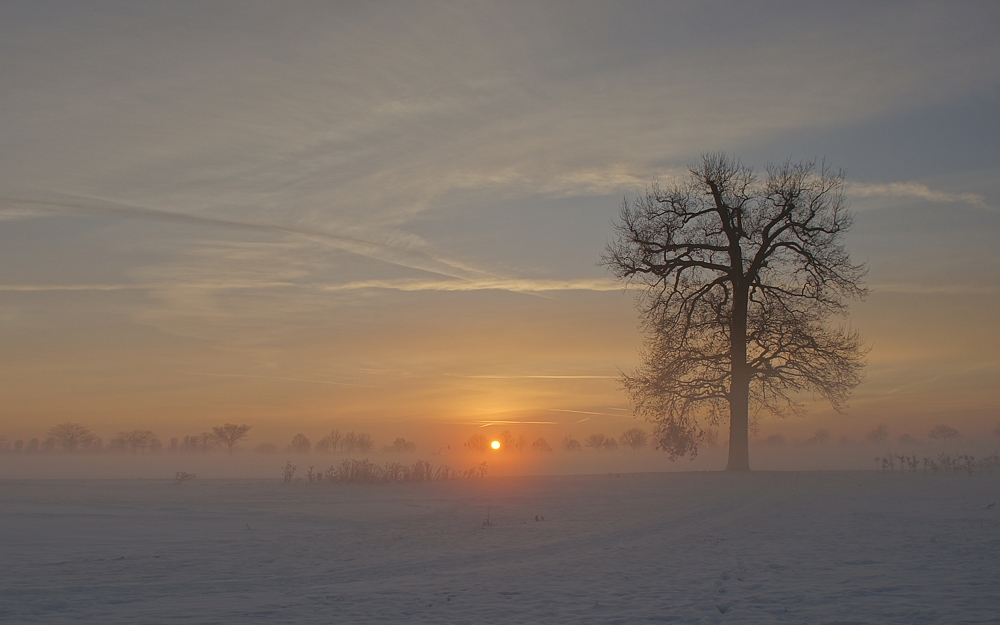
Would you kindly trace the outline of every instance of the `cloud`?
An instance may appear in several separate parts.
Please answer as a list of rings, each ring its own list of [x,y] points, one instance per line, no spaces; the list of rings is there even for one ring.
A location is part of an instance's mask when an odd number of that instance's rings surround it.
[[[983,209],[991,209],[982,195],[973,193],[957,193],[941,191],[931,188],[923,183],[911,181],[907,182],[879,183],[849,183],[847,190],[849,195],[866,198],[870,197],[883,198],[914,198],[932,202],[949,203],[963,203]]]
[[[419,247],[425,243],[420,238],[408,233],[394,232],[383,233],[383,241],[370,240],[348,234],[333,233],[317,229],[217,218],[141,207],[95,198],[79,197],[55,200],[0,196],[0,214],[8,213],[12,215],[48,214],[89,215],[149,220],[198,226],[233,228],[273,234],[301,237],[330,244],[340,249],[370,258],[412,269],[416,269],[454,278],[474,279],[495,276],[491,273]]]
[[[368,289],[384,289],[404,291],[461,291],[502,290],[514,292],[533,293],[556,291],[619,291],[623,289],[621,284],[608,279],[565,279],[561,280],[547,279],[498,278],[498,279],[421,281],[393,280],[373,280],[352,282],[338,285],[325,285],[319,288],[328,291],[344,291]]]
[[[992,285],[969,285],[955,284],[937,285],[910,283],[882,283],[868,286],[873,293],[889,293],[923,295],[941,294],[954,295],[987,295],[1000,293],[1000,287]]]

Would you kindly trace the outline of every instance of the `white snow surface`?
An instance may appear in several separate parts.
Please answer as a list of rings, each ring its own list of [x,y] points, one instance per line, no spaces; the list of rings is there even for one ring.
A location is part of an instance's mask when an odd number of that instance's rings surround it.
[[[196,480],[182,484],[152,480],[8,480],[0,483],[0,623],[770,623],[1000,623],[1000,508],[1000,475],[886,475],[870,472],[668,473],[574,476],[506,477],[392,485],[282,483],[271,480]]]

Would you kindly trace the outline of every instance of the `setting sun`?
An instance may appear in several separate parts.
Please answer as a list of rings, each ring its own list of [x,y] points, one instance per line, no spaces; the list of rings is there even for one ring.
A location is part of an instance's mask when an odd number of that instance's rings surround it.
[[[490,443],[491,448],[494,450],[499,450],[501,446],[501,445],[500,441],[496,440],[495,440]]]

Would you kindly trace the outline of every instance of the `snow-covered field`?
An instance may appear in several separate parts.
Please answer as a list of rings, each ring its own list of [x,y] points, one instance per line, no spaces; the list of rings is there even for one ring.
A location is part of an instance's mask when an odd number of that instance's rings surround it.
[[[870,472],[753,473],[749,475],[682,473],[522,477],[374,486],[251,480],[197,480],[182,484],[152,480],[0,481],[0,623],[647,623],[1000,623],[1000,505],[1000,475],[886,475]]]

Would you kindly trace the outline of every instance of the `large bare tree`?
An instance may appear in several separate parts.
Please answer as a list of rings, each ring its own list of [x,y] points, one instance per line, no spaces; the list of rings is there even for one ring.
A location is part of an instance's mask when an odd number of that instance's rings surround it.
[[[803,391],[815,392],[841,411],[852,389],[862,380],[866,349],[858,333],[844,326],[830,327],[830,317],[844,317],[848,300],[863,298],[865,266],[852,264],[841,238],[853,223],[844,198],[844,174],[810,162],[771,164],[763,177],[724,154],[707,154],[684,181],[661,189],[656,183],[643,195],[623,202],[614,241],[609,244],[602,261],[619,279],[643,287],[638,300],[647,339],[640,367],[622,378],[637,413],[655,423],[654,439],[673,458],[695,452],[704,432],[699,423],[720,424],[728,412],[730,431],[728,470],[749,471],[749,428],[760,411],[783,414],[800,410],[794,396]]]

